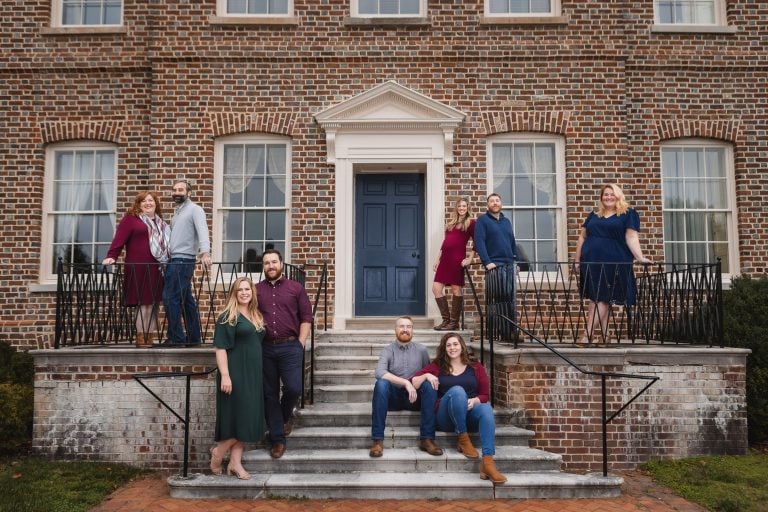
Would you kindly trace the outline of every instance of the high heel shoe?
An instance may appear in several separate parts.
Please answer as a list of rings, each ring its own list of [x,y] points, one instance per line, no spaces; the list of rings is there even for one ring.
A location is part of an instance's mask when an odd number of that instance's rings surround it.
[[[223,456],[218,455],[217,446],[213,446],[209,449],[210,459],[210,467],[212,474],[217,475],[223,475],[223,466],[222,468],[223,460]]]
[[[229,464],[227,467],[227,475],[235,475],[238,479],[243,480],[249,480],[253,477],[249,472],[245,471],[242,467],[240,469],[232,468]]]

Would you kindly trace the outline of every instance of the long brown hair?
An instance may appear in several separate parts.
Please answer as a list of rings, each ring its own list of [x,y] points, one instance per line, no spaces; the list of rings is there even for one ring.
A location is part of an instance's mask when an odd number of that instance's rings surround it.
[[[455,204],[454,212],[452,218],[446,223],[445,230],[448,231],[453,229],[458,226],[459,226],[462,231],[467,231],[469,228],[471,220],[470,208],[469,207],[469,201],[465,198],[463,198],[458,200]],[[466,203],[467,207],[467,213],[462,217],[458,212],[459,207],[462,202]]]
[[[440,344],[438,347],[436,357],[433,361],[439,367],[441,372],[447,374],[452,374],[452,367],[450,363],[450,358],[448,355],[445,347],[448,340],[455,337],[459,342],[461,346],[461,353],[460,357],[462,364],[468,365],[472,363],[472,358],[469,353],[466,344],[461,335],[455,332],[447,332],[441,339]]]
[[[143,191],[138,193],[133,202],[132,206],[129,208],[127,213],[132,215],[138,218],[142,212],[141,208],[141,204],[147,196],[151,196],[154,200],[156,205],[155,214],[161,217],[163,217],[161,204],[160,203],[159,196],[153,191]]]
[[[261,313],[258,309],[258,302],[256,290],[252,281],[247,277],[239,277],[234,282],[230,288],[225,309],[222,313],[221,318],[221,323],[235,326],[239,312],[238,307],[237,293],[241,283],[246,282],[250,285],[252,292],[252,297],[247,307],[247,317],[259,331],[264,329],[263,317]]]

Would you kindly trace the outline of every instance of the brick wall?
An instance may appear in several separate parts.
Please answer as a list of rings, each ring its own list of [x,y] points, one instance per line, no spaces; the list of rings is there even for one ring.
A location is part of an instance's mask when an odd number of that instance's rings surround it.
[[[630,469],[651,459],[684,457],[709,454],[743,454],[748,452],[745,379],[747,351],[742,349],[708,349],[639,347],[626,349],[567,349],[567,356],[587,371],[658,376],[659,380],[607,426],[609,467],[613,469]],[[494,387],[498,403],[524,406],[528,414],[529,428],[536,433],[531,446],[561,454],[566,469],[599,472],[602,468],[602,398],[600,377],[584,375],[544,349],[517,351],[503,348],[495,354],[496,381]],[[611,415],[649,382],[624,378],[607,378],[607,416]]]
[[[178,371],[201,372],[214,367],[213,353],[206,350],[187,350],[161,354],[119,349],[38,350],[35,354],[35,389],[33,449],[61,458],[119,461],[147,468],[180,471],[183,459],[184,431],[180,422],[131,377],[135,373]],[[593,350],[567,349],[570,357],[589,370],[660,376],[660,380],[608,426],[609,469],[629,469],[652,459],[711,454],[742,454],[747,452],[745,381],[745,349],[658,349],[645,348]],[[600,471],[602,467],[600,379],[585,377],[542,349],[511,350],[503,347],[496,352],[494,389],[498,406],[510,405],[526,407],[528,427],[536,432],[531,446],[563,455],[563,469],[574,471]],[[211,375],[191,379],[189,466],[191,472],[205,471],[208,461],[207,449],[212,445],[215,417],[214,379]],[[144,380],[148,387],[180,414],[184,415],[185,378]],[[610,379],[607,388],[610,413],[627,401],[639,388],[635,381]]]
[[[124,211],[137,189],[158,188],[167,204],[171,182],[182,175],[196,182],[195,198],[209,213],[212,207],[214,137],[255,130],[288,135],[292,140],[291,262],[300,263],[330,262],[330,305],[334,304],[334,170],[326,161],[325,135],[311,116],[390,79],[468,114],[455,136],[455,163],[446,169],[447,211],[457,196],[469,196],[476,212],[482,209],[487,192],[486,136],[502,132],[488,120],[503,120],[504,130],[556,133],[565,137],[568,249],[573,252],[581,223],[596,201],[597,186],[608,180],[621,182],[642,217],[642,240],[646,254],[657,261],[663,258],[659,144],[670,137],[711,137],[734,144],[740,268],[735,271],[756,276],[765,274],[768,236],[762,226],[768,204],[764,171],[768,158],[768,73],[764,42],[768,36],[768,3],[756,0],[727,0],[727,18],[735,33],[653,33],[653,2],[561,0],[566,24],[544,25],[480,24],[483,1],[430,0],[427,25],[349,25],[343,21],[349,14],[349,0],[294,1],[298,25],[217,25],[210,22],[216,1],[125,2],[125,30],[107,34],[55,33],[49,30],[50,0],[0,0],[0,31],[0,106],[5,114],[0,128],[3,180],[0,189],[9,231],[0,250],[0,338],[25,349],[51,347],[54,294],[39,283],[46,144],[88,137],[118,143],[120,152],[117,211]]]

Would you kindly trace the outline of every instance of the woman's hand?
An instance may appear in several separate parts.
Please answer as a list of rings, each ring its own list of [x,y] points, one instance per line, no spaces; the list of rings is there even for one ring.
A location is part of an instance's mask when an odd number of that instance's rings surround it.
[[[468,400],[467,407],[468,411],[473,409],[475,405],[479,405],[481,403],[479,398],[475,397],[476,398],[469,398]]]
[[[110,258],[106,258],[102,261],[102,265],[110,265],[114,264],[115,260],[116,259]]]
[[[652,262],[650,259],[643,256],[644,257],[641,257],[636,260],[638,263],[645,264],[652,264]]]
[[[464,267],[465,267],[471,264],[472,260],[471,256],[466,258],[461,261],[461,266]]]
[[[426,381],[429,382],[433,389],[437,390],[439,386],[439,378],[431,374],[427,374]]]
[[[227,375],[222,375],[221,380],[221,391],[226,394],[231,394],[232,390],[232,385],[231,378]]]

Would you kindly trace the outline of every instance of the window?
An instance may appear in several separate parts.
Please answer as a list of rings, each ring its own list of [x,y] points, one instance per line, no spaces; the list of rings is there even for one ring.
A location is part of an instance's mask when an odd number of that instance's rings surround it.
[[[221,247],[217,249],[220,261],[245,265],[244,271],[260,271],[261,255],[265,249],[272,248],[277,249],[286,257],[287,230],[289,197],[288,192],[290,161],[290,142],[281,137],[268,137],[256,139],[230,138],[217,142],[218,179],[216,192],[217,210],[217,232],[213,239],[221,241]]]
[[[710,25],[725,25],[725,17],[723,0],[655,0],[656,19],[656,23],[661,24]]]
[[[564,147],[561,137],[521,136],[493,138],[490,142],[491,189],[502,197],[503,211],[512,222],[521,262],[533,262],[534,266],[520,265],[523,270],[543,271],[554,270],[555,266],[545,264],[566,260],[564,216],[564,178],[565,174]]]
[[[693,141],[689,142],[682,141],[663,145],[661,153],[665,261],[679,263],[713,263],[721,257],[723,273],[731,273],[735,267],[732,263],[736,257],[734,215],[735,192],[733,188],[732,165],[732,149],[727,145]]]
[[[368,17],[375,16],[387,17],[398,16],[404,16],[413,17],[426,15],[426,0],[352,0],[352,16]]]
[[[123,4],[122,0],[53,0],[52,5],[53,11],[52,15],[53,25],[62,27],[93,26],[117,26],[122,25],[122,16]]]
[[[485,0],[485,9],[486,15],[523,16],[554,16],[560,14],[560,0]]]
[[[45,243],[42,252],[42,266],[41,279],[46,280],[54,279],[59,258],[65,263],[74,265],[99,263],[105,258],[115,231],[117,149],[112,145],[82,143],[57,145],[47,151],[45,196],[46,211],[44,231]]]
[[[288,16],[293,14],[293,0],[218,0],[218,10],[221,16]]]

